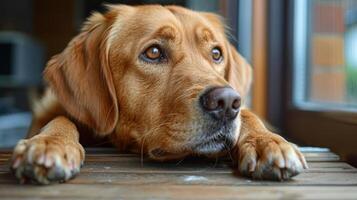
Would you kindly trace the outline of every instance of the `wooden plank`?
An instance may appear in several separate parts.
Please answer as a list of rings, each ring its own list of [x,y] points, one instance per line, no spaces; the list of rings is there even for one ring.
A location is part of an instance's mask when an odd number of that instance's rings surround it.
[[[186,164],[174,165],[159,163],[144,163],[143,167],[139,162],[130,162],[132,161],[124,162],[121,161],[117,162],[102,162],[98,163],[94,162],[86,162],[84,166],[81,170],[81,172],[96,173],[122,173],[126,172],[151,173],[184,173],[209,174],[232,174],[232,169],[229,165],[220,164],[212,165],[214,164],[206,165],[192,165],[188,163]],[[333,163],[315,162],[317,163],[310,163],[310,168],[303,173],[349,173],[356,172],[357,170],[351,166],[345,163],[337,162],[334,166]],[[9,172],[9,164],[0,165],[0,172]]]
[[[154,184],[159,185],[163,184],[168,185],[229,185],[241,186],[243,185],[258,186],[266,185],[285,186],[345,186],[357,186],[357,172],[336,172],[332,173],[318,172],[303,173],[293,178],[292,180],[283,182],[266,181],[252,180],[239,176],[234,175],[228,171],[220,173],[185,172],[184,171],[180,172],[151,171],[123,171],[101,172],[93,173],[95,172],[84,170],[74,179],[67,183],[72,184],[104,184],[127,185],[139,185]],[[14,176],[8,172],[0,172],[0,184],[11,183],[17,182]]]
[[[257,187],[243,186],[238,187],[232,186],[204,186],[196,185],[186,186],[182,185],[168,186],[161,187],[156,185],[124,186],[118,187],[114,185],[100,185],[96,184],[90,185],[79,185],[75,187],[69,184],[62,184],[42,187],[27,185],[4,185],[0,189],[0,193],[4,199],[12,198],[13,199],[22,199],[27,197],[33,199],[117,199],[184,199],[188,200],[193,199],[203,199],[207,200],[212,199],[216,200],[235,199],[356,199],[357,187],[284,187],[264,186]]]
[[[231,165],[231,161],[227,160],[219,161],[215,161],[204,159],[191,159],[183,160],[176,162],[160,162],[150,161],[145,158],[142,162],[140,157],[136,156],[132,156],[128,157],[127,156],[121,157],[121,155],[115,156],[95,156],[87,155],[84,167],[82,171],[102,172],[115,170],[120,171],[136,170],[143,171],[186,171],[190,172],[191,171],[213,173],[221,173],[225,171],[230,172]],[[316,172],[321,171],[328,172],[326,171],[335,172],[354,171],[355,169],[351,166],[345,163],[337,162],[334,164],[336,162],[309,162],[310,169],[306,172]],[[0,171],[4,172],[8,171],[9,167],[9,157],[3,160],[5,161],[0,161]]]
[[[17,180],[9,171],[9,164],[10,152],[0,152],[0,193],[1,199],[21,199],[25,198],[48,199],[98,199],[102,198],[115,199],[206,199],[254,199],[258,198],[271,199],[355,199],[357,195],[357,170],[348,164],[338,161],[338,156],[326,150],[303,149],[303,151],[309,163],[310,169],[288,181],[283,182],[261,181],[252,180],[235,175],[231,171],[228,158],[217,161],[200,158],[189,158],[179,162],[156,162],[145,159],[141,162],[140,156],[132,154],[118,154],[114,149],[99,150],[88,149],[85,164],[80,173],[76,178],[64,184],[56,184],[44,187],[40,187],[32,185],[19,185]]]
[[[218,161],[218,162],[202,158],[196,159],[195,158],[187,159],[177,162],[159,162],[149,161],[146,159],[142,161],[138,155],[130,154],[104,154],[88,154],[85,162],[85,166],[82,170],[82,172],[104,173],[107,172],[121,172],[132,171],[147,172],[151,173],[156,172],[163,172],[167,173],[171,172],[192,173],[231,173],[231,161],[229,160]],[[351,166],[345,163],[337,162],[326,162],[324,161],[335,161],[339,158],[335,154],[328,152],[321,153],[305,153],[309,162],[310,169],[304,173],[317,172],[332,172],[336,173],[347,172],[352,172],[356,170]],[[0,172],[8,172],[9,168],[9,163],[10,153],[4,154],[4,153],[0,155]],[[317,162],[319,160],[323,160],[324,162]]]
[[[325,161],[339,161],[340,159],[341,158],[337,155],[333,153],[329,152],[316,153],[312,152],[305,152],[307,153],[303,153],[305,157],[308,162]]]
[[[207,163],[203,162],[199,163],[190,163],[192,162],[185,163],[184,161],[178,164],[176,163],[171,163],[149,162],[144,162],[142,166],[138,160],[131,159],[126,161],[112,162],[99,162],[101,163],[93,162],[86,162],[83,170],[98,171],[103,171],[126,170],[141,170],[139,171],[147,170],[151,172],[154,171],[191,171],[212,173],[216,172],[227,171],[232,167],[225,163]],[[337,170],[341,172],[346,171],[355,171],[356,169],[346,163],[340,162],[313,162],[315,163],[310,163],[308,171],[313,170],[321,170],[330,171]]]
[[[140,159],[133,158],[131,159],[119,159],[115,161],[86,161],[84,167],[82,168],[82,172],[86,171],[90,172],[97,173],[128,171],[144,171],[151,172],[155,171],[176,172],[182,172],[215,173],[231,173],[231,166],[226,163],[198,162],[194,163],[182,161],[181,163],[173,163],[149,162],[146,161],[141,164]],[[309,169],[304,173],[315,172],[343,172],[356,171],[356,169],[346,163],[340,162],[309,162]],[[9,162],[5,162],[7,163],[0,164],[0,172],[7,172],[9,169]]]
[[[253,186],[258,185],[297,185],[301,186],[316,185],[322,186],[335,185],[352,185],[357,186],[357,173],[338,173],[334,174],[324,173],[302,173],[291,181],[283,182],[261,181],[253,181],[249,179],[236,176],[233,176],[232,173],[219,174],[175,173],[147,173],[125,172],[123,173],[81,173],[77,178],[72,180],[71,183],[75,184],[92,183],[106,183],[124,185],[156,184],[175,185],[217,185],[234,185],[236,186],[249,185]]]
[[[115,161],[122,158],[123,157],[140,157],[139,155],[133,154],[128,154],[116,153],[114,150],[113,153],[94,153],[96,154],[86,152],[86,160],[89,161]],[[307,161],[312,161],[310,162],[319,161],[337,161],[340,159],[339,156],[333,153],[329,152],[313,152],[309,151],[307,152],[302,152],[305,156]],[[0,162],[3,161],[11,157],[11,150],[10,152],[6,152],[0,153]],[[226,160],[231,158],[220,158],[220,160]],[[112,151],[111,147],[109,151]],[[92,152],[94,150],[88,150]],[[207,159],[202,158],[202,159],[207,160]]]

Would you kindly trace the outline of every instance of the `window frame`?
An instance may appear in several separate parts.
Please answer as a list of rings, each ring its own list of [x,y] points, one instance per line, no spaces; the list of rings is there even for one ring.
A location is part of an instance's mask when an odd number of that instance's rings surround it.
[[[269,53],[268,58],[268,109],[268,113],[267,120],[282,131],[283,135],[302,145],[328,147],[340,155],[345,160],[353,164],[357,164],[357,145],[354,144],[357,139],[357,112],[349,110],[338,110],[334,109],[328,110],[296,105],[293,98],[294,92],[294,66],[296,63],[294,52],[295,33],[294,20],[296,10],[295,3],[296,0],[275,0],[269,2],[268,9],[268,49]]]

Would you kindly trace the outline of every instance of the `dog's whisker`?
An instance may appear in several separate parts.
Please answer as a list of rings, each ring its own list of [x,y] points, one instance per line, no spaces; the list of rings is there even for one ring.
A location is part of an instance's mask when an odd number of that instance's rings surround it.
[[[113,103],[108,111],[105,116],[106,116],[105,119],[104,123],[105,121],[105,127],[107,127],[108,120],[110,116],[110,114],[113,110],[114,109],[114,105]]]
[[[140,159],[141,167],[143,167],[144,157],[144,148],[145,138],[146,134],[142,139],[141,148],[140,155]]]
[[[229,157],[232,162],[234,162],[234,160],[231,154],[231,149],[225,144],[224,143],[224,148],[225,148]],[[225,138],[225,140],[226,140],[226,139]]]
[[[157,131],[158,127],[154,128],[148,131],[144,134],[143,133],[142,137],[138,140],[141,141],[140,156],[141,167],[143,167],[144,161],[144,157],[145,151],[144,153],[145,146],[145,142],[148,136]]]

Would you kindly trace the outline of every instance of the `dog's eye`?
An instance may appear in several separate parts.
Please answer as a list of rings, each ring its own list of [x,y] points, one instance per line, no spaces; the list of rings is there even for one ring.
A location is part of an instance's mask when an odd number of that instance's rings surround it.
[[[157,59],[161,57],[161,51],[158,47],[152,46],[153,47],[149,47],[145,52],[146,57],[153,60]]]
[[[211,52],[212,56],[212,59],[215,61],[213,62],[219,63],[221,62],[223,57],[222,54],[221,49],[218,47],[214,47],[216,48],[213,48]]]
[[[166,59],[163,52],[160,47],[156,45],[153,45],[149,47],[141,54],[140,58],[147,62],[154,63],[158,63],[164,61]]]

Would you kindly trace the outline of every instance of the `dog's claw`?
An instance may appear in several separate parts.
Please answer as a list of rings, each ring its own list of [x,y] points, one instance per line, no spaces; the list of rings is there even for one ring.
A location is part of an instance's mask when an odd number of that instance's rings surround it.
[[[15,148],[11,166],[11,170],[19,180],[21,184],[28,182],[32,182],[42,184],[48,184],[52,182],[63,182],[68,180],[80,172],[80,164],[83,163],[84,151],[82,147],[77,143],[63,145],[57,142],[52,142],[51,137],[40,137],[42,138],[31,139],[24,141],[20,141]],[[27,148],[23,148],[25,144]]]
[[[276,180],[280,181],[287,180],[297,175],[303,171],[307,166],[304,156],[300,152],[296,146],[292,145],[279,136],[272,134],[268,134],[264,137],[259,137],[260,142],[255,141],[254,138],[250,138],[248,143],[243,143],[239,150],[240,158],[238,165],[238,168],[241,174],[255,179],[259,179]],[[266,144],[263,146],[259,145],[261,144]],[[264,139],[264,142],[261,141]]]

